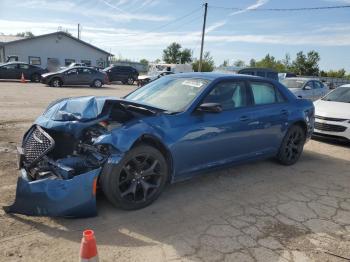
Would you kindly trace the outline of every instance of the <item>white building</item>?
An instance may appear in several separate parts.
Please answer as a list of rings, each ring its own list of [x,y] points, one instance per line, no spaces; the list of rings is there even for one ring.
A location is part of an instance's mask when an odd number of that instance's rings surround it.
[[[68,34],[61,31],[29,38],[24,38],[12,36],[0,36],[0,63],[5,63],[10,56],[14,60],[25,62],[45,68],[50,68],[62,66],[66,66],[73,62],[84,63],[91,66],[106,67],[108,64],[109,58],[112,54]]]

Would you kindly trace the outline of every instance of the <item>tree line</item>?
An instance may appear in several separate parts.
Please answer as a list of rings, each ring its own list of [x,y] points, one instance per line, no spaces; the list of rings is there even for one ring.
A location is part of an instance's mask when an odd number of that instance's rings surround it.
[[[229,60],[225,60],[220,66],[224,67],[232,65],[238,67],[249,67],[268,68],[276,70],[278,72],[285,72],[294,73],[298,75],[331,77],[344,78],[350,78],[350,74],[345,71],[345,69],[324,71],[319,69],[319,63],[321,59],[320,54],[316,51],[312,50],[306,53],[302,51],[297,53],[293,61],[288,52],[283,59],[279,60],[269,54],[260,60],[257,60],[253,58],[247,63],[242,60],[237,60],[230,64]],[[173,64],[180,63],[191,63],[193,67],[194,71],[198,71],[199,59],[193,57],[193,50],[186,48],[182,48],[181,44],[175,42],[172,43],[163,50],[162,58],[164,62]],[[214,60],[210,53],[211,52],[205,52],[203,57],[202,70],[204,72],[209,72],[214,70],[215,65]],[[149,62],[145,58],[139,61],[147,66]],[[158,58],[156,62],[161,62]]]

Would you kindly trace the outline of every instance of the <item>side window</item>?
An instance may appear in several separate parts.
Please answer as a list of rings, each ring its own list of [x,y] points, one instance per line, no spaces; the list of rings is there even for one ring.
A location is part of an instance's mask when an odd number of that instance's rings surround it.
[[[255,105],[261,105],[266,104],[279,103],[285,101],[285,100],[282,95],[272,84],[264,82],[250,82],[250,86],[252,91],[252,94],[254,99]]]
[[[67,74],[68,75],[73,75],[78,73],[77,69],[72,69],[68,71]]]
[[[9,64],[4,66],[3,67],[3,68],[8,70],[15,69],[17,68],[17,64]]]
[[[29,69],[29,65],[25,64],[19,64],[19,69],[25,70]]]
[[[226,81],[217,84],[214,88],[204,100],[203,103],[219,103],[224,111],[230,110],[241,107],[247,106],[247,96],[246,87],[244,82],[236,81]]]
[[[257,71],[257,74],[256,75],[260,77],[265,77],[266,75],[264,71]]]
[[[79,68],[79,72],[78,70],[79,74],[86,74],[84,75],[88,74],[92,74],[92,71],[90,69],[86,68]]]
[[[314,86],[313,81],[308,81],[305,85],[305,87],[308,86],[312,89],[314,89]]]
[[[314,87],[315,89],[319,89],[323,88],[323,86],[320,82],[316,81],[314,81]]]

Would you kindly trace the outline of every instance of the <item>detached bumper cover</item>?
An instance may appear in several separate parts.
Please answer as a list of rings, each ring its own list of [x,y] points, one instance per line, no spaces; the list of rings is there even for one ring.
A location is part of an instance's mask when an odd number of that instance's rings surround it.
[[[101,171],[101,167],[97,169],[93,170],[66,180],[60,179],[45,179],[33,181],[29,181],[26,169],[21,169],[21,173],[17,183],[16,198],[14,204],[3,208],[8,213],[15,213],[36,216],[70,217],[89,217],[97,215],[95,190],[96,180]]]

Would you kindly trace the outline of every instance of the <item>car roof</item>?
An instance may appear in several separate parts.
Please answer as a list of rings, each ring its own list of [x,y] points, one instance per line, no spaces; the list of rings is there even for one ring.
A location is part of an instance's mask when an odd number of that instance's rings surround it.
[[[243,79],[241,78],[248,79],[257,79],[272,80],[270,79],[265,78],[261,77],[242,74],[227,74],[223,73],[207,72],[193,72],[189,73],[185,73],[173,74],[168,77],[183,78],[200,78],[208,80],[225,79],[237,79],[235,78]]]
[[[297,80],[304,81],[308,81],[312,80],[313,81],[320,81],[320,80],[316,78],[312,78],[298,77],[289,77],[282,80]]]

